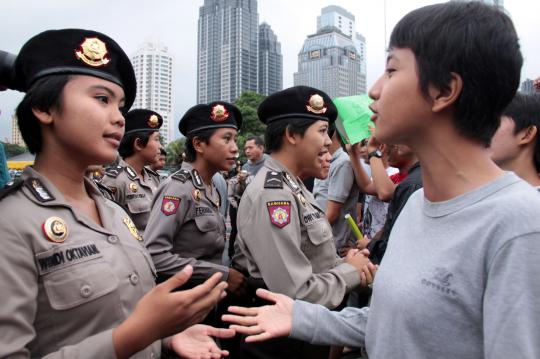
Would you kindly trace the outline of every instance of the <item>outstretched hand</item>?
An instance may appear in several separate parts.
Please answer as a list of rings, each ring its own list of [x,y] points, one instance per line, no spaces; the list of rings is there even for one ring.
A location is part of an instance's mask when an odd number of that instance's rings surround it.
[[[230,338],[235,335],[235,331],[232,329],[220,329],[200,324],[188,328],[182,332],[175,335],[171,338],[171,349],[182,358],[191,359],[219,359],[224,356],[228,356],[229,352],[225,350],[221,350],[211,337],[224,338]]]
[[[248,335],[245,342],[258,342],[274,338],[287,336],[290,334],[292,326],[293,300],[285,295],[275,293],[262,289],[258,289],[256,293],[258,297],[268,301],[274,302],[276,304],[252,308],[241,307],[233,306],[228,308],[230,313],[237,315],[227,314],[222,316],[222,320],[234,324],[229,327],[237,332]]]

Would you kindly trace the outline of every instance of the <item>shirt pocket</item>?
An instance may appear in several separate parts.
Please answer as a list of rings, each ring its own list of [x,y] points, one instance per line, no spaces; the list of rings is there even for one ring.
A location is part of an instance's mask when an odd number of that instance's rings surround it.
[[[49,273],[43,277],[44,287],[52,308],[58,310],[67,310],[95,300],[108,294],[114,291],[118,288],[118,280],[114,274],[109,264],[103,261],[97,260],[93,260],[65,268]]]
[[[216,219],[214,215],[210,216],[203,216],[195,217],[194,221],[198,230],[205,233],[207,232],[218,231],[218,224]]]
[[[147,213],[151,210],[151,206],[150,201],[149,201],[145,198],[140,198],[138,199],[132,200],[128,200],[126,204],[128,209],[130,213],[135,214]]]
[[[332,231],[328,223],[324,220],[317,220],[306,226],[307,233],[310,243],[315,246],[318,246],[329,241],[333,241]]]

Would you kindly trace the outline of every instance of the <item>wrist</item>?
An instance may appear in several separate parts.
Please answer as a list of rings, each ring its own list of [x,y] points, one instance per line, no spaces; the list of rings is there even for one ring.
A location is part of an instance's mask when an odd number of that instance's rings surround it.
[[[139,325],[133,319],[131,315],[117,327],[113,331],[113,343],[118,359],[128,358],[145,348],[157,339],[150,336],[156,331],[150,330],[143,330],[143,326]]]
[[[368,155],[368,160],[372,161],[371,160],[372,158],[376,158],[381,159],[382,157],[382,152],[380,150],[376,149],[374,150],[369,152]]]

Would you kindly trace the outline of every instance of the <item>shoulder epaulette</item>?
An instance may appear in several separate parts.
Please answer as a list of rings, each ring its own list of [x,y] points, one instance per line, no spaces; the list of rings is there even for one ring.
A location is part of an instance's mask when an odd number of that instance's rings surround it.
[[[150,174],[155,176],[160,177],[160,175],[156,172],[148,167],[145,167],[145,170],[149,172]]]
[[[190,172],[186,170],[182,169],[173,174],[172,177],[173,179],[181,181],[183,183],[187,181],[191,176]]]
[[[122,171],[123,167],[119,165],[115,166],[112,166],[106,169],[105,174],[110,177],[115,178],[117,178],[120,172]]]
[[[17,190],[23,186],[21,185],[25,182],[22,180],[17,180],[11,185],[7,186],[0,190],[0,200],[1,200],[11,193],[15,192]]]
[[[115,201],[114,194],[112,190],[108,187],[95,180],[93,180],[93,181],[97,187],[104,197],[110,200]]]
[[[29,178],[24,181],[25,186],[30,190],[37,200],[43,203],[55,200],[55,198],[43,184],[38,178]]]
[[[200,189],[204,189],[204,184],[197,170],[195,169],[194,168],[191,172],[191,178],[193,183],[196,188]]]
[[[134,180],[138,178],[137,173],[129,166],[125,166],[124,169],[128,175],[128,178],[133,181]]]
[[[282,172],[272,171],[268,171],[265,178],[264,188],[283,188],[283,176]]]

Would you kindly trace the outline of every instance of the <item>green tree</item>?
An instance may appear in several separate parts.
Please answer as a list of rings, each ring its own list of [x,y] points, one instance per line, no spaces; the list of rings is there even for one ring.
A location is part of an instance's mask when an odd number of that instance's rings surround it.
[[[181,161],[181,156],[185,149],[185,137],[177,140],[170,142],[168,146],[165,149],[167,153],[166,162],[167,167],[179,168]]]
[[[266,96],[252,91],[248,91],[243,93],[234,103],[239,109],[242,115],[243,122],[241,130],[239,132],[237,142],[240,154],[240,160],[244,163],[246,160],[245,155],[242,150],[244,146],[246,138],[253,136],[264,136],[266,125],[259,121],[257,114],[257,109]]]
[[[6,157],[7,158],[8,158],[24,153],[28,151],[26,147],[20,146],[16,144],[13,144],[2,142],[5,151]]]

